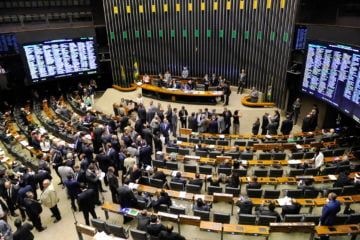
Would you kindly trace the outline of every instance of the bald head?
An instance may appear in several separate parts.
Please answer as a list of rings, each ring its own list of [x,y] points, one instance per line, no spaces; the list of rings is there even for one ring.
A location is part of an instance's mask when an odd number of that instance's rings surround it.
[[[46,188],[50,185],[50,180],[46,179],[43,181],[43,187]]]

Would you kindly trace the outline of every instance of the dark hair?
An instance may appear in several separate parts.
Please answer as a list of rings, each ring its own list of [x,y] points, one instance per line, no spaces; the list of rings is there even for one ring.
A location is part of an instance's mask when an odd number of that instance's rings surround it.
[[[270,211],[274,211],[275,207],[275,205],[272,201],[268,206],[268,207]]]
[[[235,169],[239,169],[240,165],[240,162],[238,161],[234,161],[233,164],[233,168]]]
[[[180,178],[181,177],[181,173],[179,172],[177,172],[176,175],[177,178]]]
[[[14,222],[14,224],[17,228],[21,227],[22,223],[21,219],[17,218],[16,218]]]
[[[204,202],[203,202],[202,198],[198,198],[197,201],[197,205],[198,207],[202,207],[204,204]]]
[[[200,174],[198,173],[196,173],[195,176],[195,178],[200,178]]]
[[[152,215],[150,217],[150,222],[153,223],[157,222],[157,217],[158,216]]]

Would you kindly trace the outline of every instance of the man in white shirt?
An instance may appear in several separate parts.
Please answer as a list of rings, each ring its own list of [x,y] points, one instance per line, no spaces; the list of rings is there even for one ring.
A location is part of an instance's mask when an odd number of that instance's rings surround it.
[[[321,152],[319,148],[316,148],[315,153],[315,155],[313,159],[314,161],[314,166],[316,169],[320,169],[323,166],[324,162],[324,156],[322,152]]]

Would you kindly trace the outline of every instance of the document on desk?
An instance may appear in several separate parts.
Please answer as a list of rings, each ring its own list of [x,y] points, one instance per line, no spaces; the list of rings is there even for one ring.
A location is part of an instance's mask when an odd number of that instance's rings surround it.
[[[179,198],[185,198],[186,196],[186,192],[184,191],[180,191],[179,194]]]
[[[182,144],[182,141],[177,140],[179,141],[175,142],[178,144]]]
[[[173,171],[172,173],[172,177],[175,177],[178,172],[181,172],[179,171]]]
[[[300,144],[296,144],[296,148],[298,149],[302,149],[303,148]]]
[[[277,203],[278,202],[280,206],[291,205],[291,198],[287,197],[283,197],[285,198],[281,198],[277,199]]]
[[[337,177],[334,175],[328,175],[328,177],[332,180],[337,180]]]
[[[204,201],[205,197],[206,196],[202,195],[196,194],[194,197],[195,201],[196,200],[200,198]]]
[[[132,183],[133,182],[129,183],[129,187],[131,190],[136,189],[140,186],[138,185],[140,184]]]
[[[19,142],[21,143],[20,144],[23,146],[27,146],[28,144],[28,142],[24,140]]]
[[[219,135],[219,138],[224,139],[225,137],[225,135]]]
[[[297,160],[293,159],[292,160],[288,160],[288,164],[292,165],[297,164],[301,164],[301,160]]]
[[[214,147],[215,149],[215,145],[209,145],[209,148],[213,149]]]

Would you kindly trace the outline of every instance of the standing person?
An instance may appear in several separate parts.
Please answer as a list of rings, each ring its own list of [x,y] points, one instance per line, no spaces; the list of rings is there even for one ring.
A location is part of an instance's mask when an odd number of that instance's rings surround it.
[[[262,123],[261,128],[262,130],[261,135],[266,135],[267,133],[267,129],[269,122],[269,113],[265,113],[262,118]]]
[[[99,176],[100,178],[100,173],[97,172],[96,173],[94,164],[90,164],[85,174],[87,185],[88,183],[88,188],[94,190],[94,199],[97,205],[101,205],[101,203],[99,199],[99,189],[100,181]]]
[[[311,131],[311,115],[309,114],[303,119],[302,128],[302,132],[307,132]]]
[[[34,238],[34,236],[31,231],[33,229],[33,225],[29,223],[24,223],[23,225],[21,220],[17,218],[16,220],[15,218],[14,224],[17,230],[16,231],[13,235],[13,240],[33,240]]]
[[[337,195],[333,192],[332,192],[328,194],[328,203],[325,205],[324,206],[322,210],[322,214],[320,218],[320,224],[324,226],[329,226],[333,225],[335,221],[336,215],[340,210],[341,209],[340,204],[340,203],[337,199],[336,201]],[[325,240],[329,239],[329,236],[321,236],[320,239]]]
[[[41,221],[40,215],[42,212],[42,208],[40,203],[35,200],[34,201],[34,196],[33,192],[30,191],[26,193],[26,198],[24,199],[24,203],[26,211],[27,214],[30,220],[38,231],[41,232],[47,228],[45,227],[43,227]]]
[[[286,116],[288,117],[282,122],[281,129],[281,131],[283,135],[289,135],[292,130],[293,126],[293,121],[292,121],[290,116]]]
[[[198,129],[197,125],[197,123],[198,125],[197,120],[195,116],[195,115],[194,111],[191,115],[191,116],[188,117],[188,128],[192,130],[193,132],[197,132],[197,127]]]
[[[224,91],[225,99],[224,106],[227,106],[229,103],[229,98],[231,94],[230,83],[229,81],[225,81],[224,87]]]
[[[53,215],[54,215],[55,219],[54,223],[55,223],[61,220],[61,217],[60,212],[57,206],[57,204],[59,200],[53,186],[48,179],[45,179],[43,182],[43,186],[44,188],[42,193],[40,196],[40,200],[41,204],[49,208]]]
[[[13,240],[13,233],[11,227],[5,220],[1,219],[0,220],[0,236],[2,240]]]
[[[165,139],[165,144],[168,144],[169,140],[170,131],[171,131],[170,125],[168,121],[169,120],[165,118],[163,122],[160,125],[160,130],[163,135]]]
[[[106,176],[108,180],[109,186],[111,193],[112,197],[112,201],[115,203],[118,203],[117,190],[118,186],[119,188],[118,177],[113,173],[115,172],[115,168],[113,167],[109,167],[108,169],[107,176]]]
[[[181,77],[184,78],[184,79],[189,77],[189,71],[187,67],[185,66],[184,65],[182,72],[181,73]]]
[[[246,84],[246,80],[247,76],[245,72],[245,69],[242,69],[239,75],[238,83],[238,87],[237,94],[240,94],[238,93],[242,94],[244,87],[245,89]]]
[[[65,185],[67,189],[67,193],[70,198],[71,202],[71,206],[74,211],[78,211],[77,210],[75,203],[75,200],[80,191],[79,187],[79,183],[74,177],[74,175],[69,174],[64,182],[64,186]]]
[[[223,117],[224,115],[225,128],[225,132],[223,133],[227,134],[230,134],[231,120],[232,115],[231,111],[226,108],[224,108]]]
[[[12,181],[6,181],[4,185],[5,188],[4,191],[3,197],[6,202],[8,207],[10,211],[11,216],[16,217],[19,215],[15,213],[17,197],[18,193],[17,195],[18,189],[10,182]]]
[[[300,113],[301,103],[300,98],[297,98],[294,102],[292,106],[293,108],[293,112],[294,124],[296,124],[297,123],[298,117]]]
[[[250,94],[251,98],[251,102],[255,103],[258,102],[259,94],[260,93],[256,90],[255,86],[254,88],[253,86]]]
[[[258,117],[254,123],[253,122],[252,133],[254,135],[258,135],[260,126],[260,120]]]
[[[313,159],[314,163],[314,168],[318,169],[319,171],[321,168],[324,164],[324,155],[320,150],[320,148],[316,148],[315,151],[315,155]]]
[[[95,191],[92,189],[87,189],[85,185],[86,184],[81,183],[80,186],[80,192],[77,197],[78,202],[79,210],[83,212],[84,217],[86,224],[86,225],[90,225],[89,218],[89,213],[91,214],[93,218],[97,218],[97,216],[95,210],[95,202],[96,204],[95,195]]]
[[[177,108],[173,108],[173,111],[171,116],[172,120],[171,118],[172,132],[174,137],[177,137],[177,125],[178,121],[177,112]]]
[[[240,122],[239,118],[243,115],[239,114],[239,111],[237,110],[235,110],[233,116],[233,134],[239,134],[240,126]]]
[[[137,200],[134,194],[130,188],[125,184],[124,185],[118,188],[117,191],[119,203],[120,204],[122,208],[133,208],[137,206]],[[134,218],[130,217],[124,215],[124,219],[123,224],[125,224],[128,222],[132,221],[133,219]]]
[[[209,79],[208,74],[205,74],[204,79],[203,77],[203,82],[205,89],[205,91],[208,91],[209,86],[210,82]]]
[[[185,106],[182,106],[181,110],[179,112],[179,117],[181,124],[181,128],[186,128],[186,123],[188,115],[188,111],[185,108]]]

